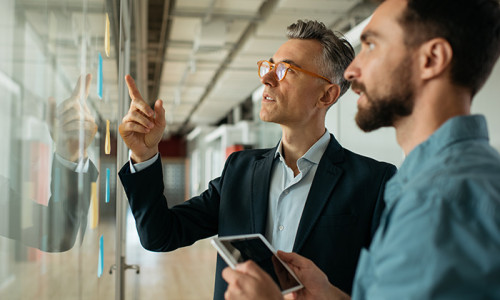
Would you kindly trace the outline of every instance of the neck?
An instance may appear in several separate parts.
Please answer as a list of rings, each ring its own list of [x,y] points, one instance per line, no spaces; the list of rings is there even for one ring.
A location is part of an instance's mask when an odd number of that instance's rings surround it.
[[[317,127],[313,130],[305,128],[292,128],[282,125],[282,150],[286,164],[294,171],[295,175],[299,174],[298,173],[297,160],[301,157],[322,137],[326,130],[324,126]]]
[[[428,83],[425,87],[415,98],[415,103],[413,111],[411,115],[396,121],[394,125],[398,143],[406,155],[407,155],[417,146],[426,140],[448,120],[456,116],[465,115],[469,115],[472,97],[467,89],[460,87],[448,85],[443,89],[443,85]]]

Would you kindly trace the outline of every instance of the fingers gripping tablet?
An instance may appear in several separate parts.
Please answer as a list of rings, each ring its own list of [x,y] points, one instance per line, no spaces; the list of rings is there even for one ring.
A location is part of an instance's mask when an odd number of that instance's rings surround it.
[[[280,288],[283,295],[297,290],[303,287],[291,269],[277,257],[276,252],[266,239],[260,234],[249,234],[247,235],[242,235],[219,237],[212,238],[212,245],[216,248],[218,252],[230,267],[234,269],[238,263],[242,263],[248,260],[252,260],[271,276]]]

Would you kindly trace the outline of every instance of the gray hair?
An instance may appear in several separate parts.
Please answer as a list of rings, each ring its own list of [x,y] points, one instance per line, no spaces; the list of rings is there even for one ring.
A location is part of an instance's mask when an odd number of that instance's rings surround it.
[[[350,87],[350,82],[344,78],[344,71],[350,64],[355,56],[353,48],[340,32],[336,33],[326,27],[323,22],[304,20],[299,20],[287,27],[287,35],[288,39],[311,39],[319,41],[323,48],[323,55],[317,59],[321,75],[324,76],[340,86],[341,91],[340,96],[344,94]]]

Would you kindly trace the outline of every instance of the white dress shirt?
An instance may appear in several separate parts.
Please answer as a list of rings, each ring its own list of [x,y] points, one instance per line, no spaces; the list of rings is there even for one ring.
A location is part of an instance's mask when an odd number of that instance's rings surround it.
[[[266,237],[275,249],[289,252],[292,251],[299,224],[310,188],[320,161],[330,141],[330,134],[327,129],[324,134],[302,157],[297,160],[297,166],[299,170],[299,174],[295,177],[292,169],[286,165],[285,161],[282,154],[282,143],[279,143],[275,156],[271,178],[266,229]]]

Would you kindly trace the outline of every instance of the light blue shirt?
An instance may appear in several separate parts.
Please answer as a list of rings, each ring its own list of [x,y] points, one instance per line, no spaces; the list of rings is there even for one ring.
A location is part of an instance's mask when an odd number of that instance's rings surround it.
[[[427,140],[415,148],[408,156],[396,175],[387,183],[385,193],[386,209],[369,251],[363,250],[359,261],[353,288],[353,299],[500,299],[500,154],[489,145],[486,121],[482,115],[456,117],[447,121]]]
[[[129,159],[129,164],[130,170],[132,174],[143,170],[154,164],[155,161],[159,158],[160,154],[158,153],[156,153],[153,157],[148,160],[145,161],[140,163],[133,163],[131,159]]]
[[[58,161],[64,166],[78,173],[87,173],[89,168],[89,159],[87,158],[83,158],[78,161],[78,163],[70,161],[64,158],[58,154],[56,152],[55,156]]]
[[[330,141],[330,134],[327,129],[324,134],[302,157],[297,160],[297,166],[300,173],[295,177],[292,169],[286,165],[282,152],[282,144],[280,140],[276,153],[271,175],[266,232],[266,237],[275,249],[291,252],[292,251],[299,224],[311,185],[319,163]]]

